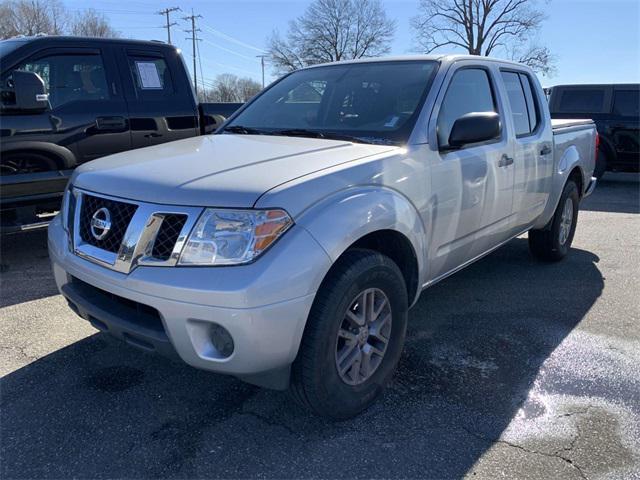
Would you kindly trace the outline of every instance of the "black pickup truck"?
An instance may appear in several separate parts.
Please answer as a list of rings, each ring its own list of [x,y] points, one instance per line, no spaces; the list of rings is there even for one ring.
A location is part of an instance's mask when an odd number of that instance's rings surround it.
[[[600,142],[595,174],[599,178],[608,170],[627,172],[640,172],[640,84],[613,84],[611,85],[559,85],[551,88],[549,102],[551,117],[555,119],[580,118],[590,118],[594,120],[599,134]]]
[[[212,132],[242,104],[215,104],[197,103],[190,78],[179,50],[161,42],[69,37],[33,37],[0,41],[0,211],[3,233],[45,226],[49,216],[58,209],[64,188],[74,168],[83,163],[109,154],[171,141]]]

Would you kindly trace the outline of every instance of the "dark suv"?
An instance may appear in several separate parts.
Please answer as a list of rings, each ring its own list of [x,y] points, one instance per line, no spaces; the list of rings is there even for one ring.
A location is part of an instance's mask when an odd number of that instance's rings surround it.
[[[613,85],[560,85],[552,88],[549,103],[552,118],[590,118],[595,121],[600,137],[600,146],[595,175],[600,178],[606,170],[629,172],[640,172],[640,84],[615,84]]]

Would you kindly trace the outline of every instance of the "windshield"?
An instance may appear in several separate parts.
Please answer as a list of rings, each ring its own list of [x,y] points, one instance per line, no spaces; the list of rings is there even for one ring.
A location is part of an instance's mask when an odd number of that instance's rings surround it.
[[[27,42],[23,40],[22,41],[16,40],[7,40],[3,41],[0,41],[0,58],[10,53]]]
[[[437,61],[390,61],[388,62],[337,64],[301,70],[288,75],[264,92],[224,128],[224,132],[233,133],[305,136],[324,138],[340,138],[369,143],[381,143],[400,144],[406,142],[418,116],[437,66]]]

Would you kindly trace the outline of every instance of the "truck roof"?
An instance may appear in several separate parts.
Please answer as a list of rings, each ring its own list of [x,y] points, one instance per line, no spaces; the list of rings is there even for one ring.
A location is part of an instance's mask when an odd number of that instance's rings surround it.
[[[562,88],[564,89],[569,88],[580,88],[578,89],[587,88],[602,88],[625,89],[640,89],[640,84],[636,83],[611,83],[607,84],[563,84],[557,85],[550,87],[551,89]]]
[[[464,60],[472,60],[486,62],[496,62],[502,64],[509,64],[514,66],[530,68],[522,64],[507,60],[497,58],[474,55],[454,54],[417,54],[413,55],[408,55],[364,58],[349,60],[344,60],[337,62],[332,62],[309,66],[304,68],[312,68],[330,65],[341,64],[366,63],[374,63],[392,61],[435,61],[451,63]]]
[[[3,40],[3,42],[19,42],[24,44],[43,43],[47,43],[53,40],[60,43],[68,43],[76,46],[80,46],[84,43],[89,44],[105,43],[106,44],[119,44],[153,46],[162,46],[168,48],[175,49],[176,47],[159,40],[141,40],[118,38],[80,37],[82,36],[60,36],[38,35],[29,37],[27,36],[14,37],[9,39]]]

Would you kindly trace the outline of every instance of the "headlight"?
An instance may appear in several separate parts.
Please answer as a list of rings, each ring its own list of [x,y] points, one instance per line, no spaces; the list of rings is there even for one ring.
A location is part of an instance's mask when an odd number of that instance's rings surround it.
[[[283,210],[250,210],[206,209],[201,216],[189,236],[180,256],[179,265],[232,265],[248,263],[254,260],[279,238],[293,223],[288,214]]]

